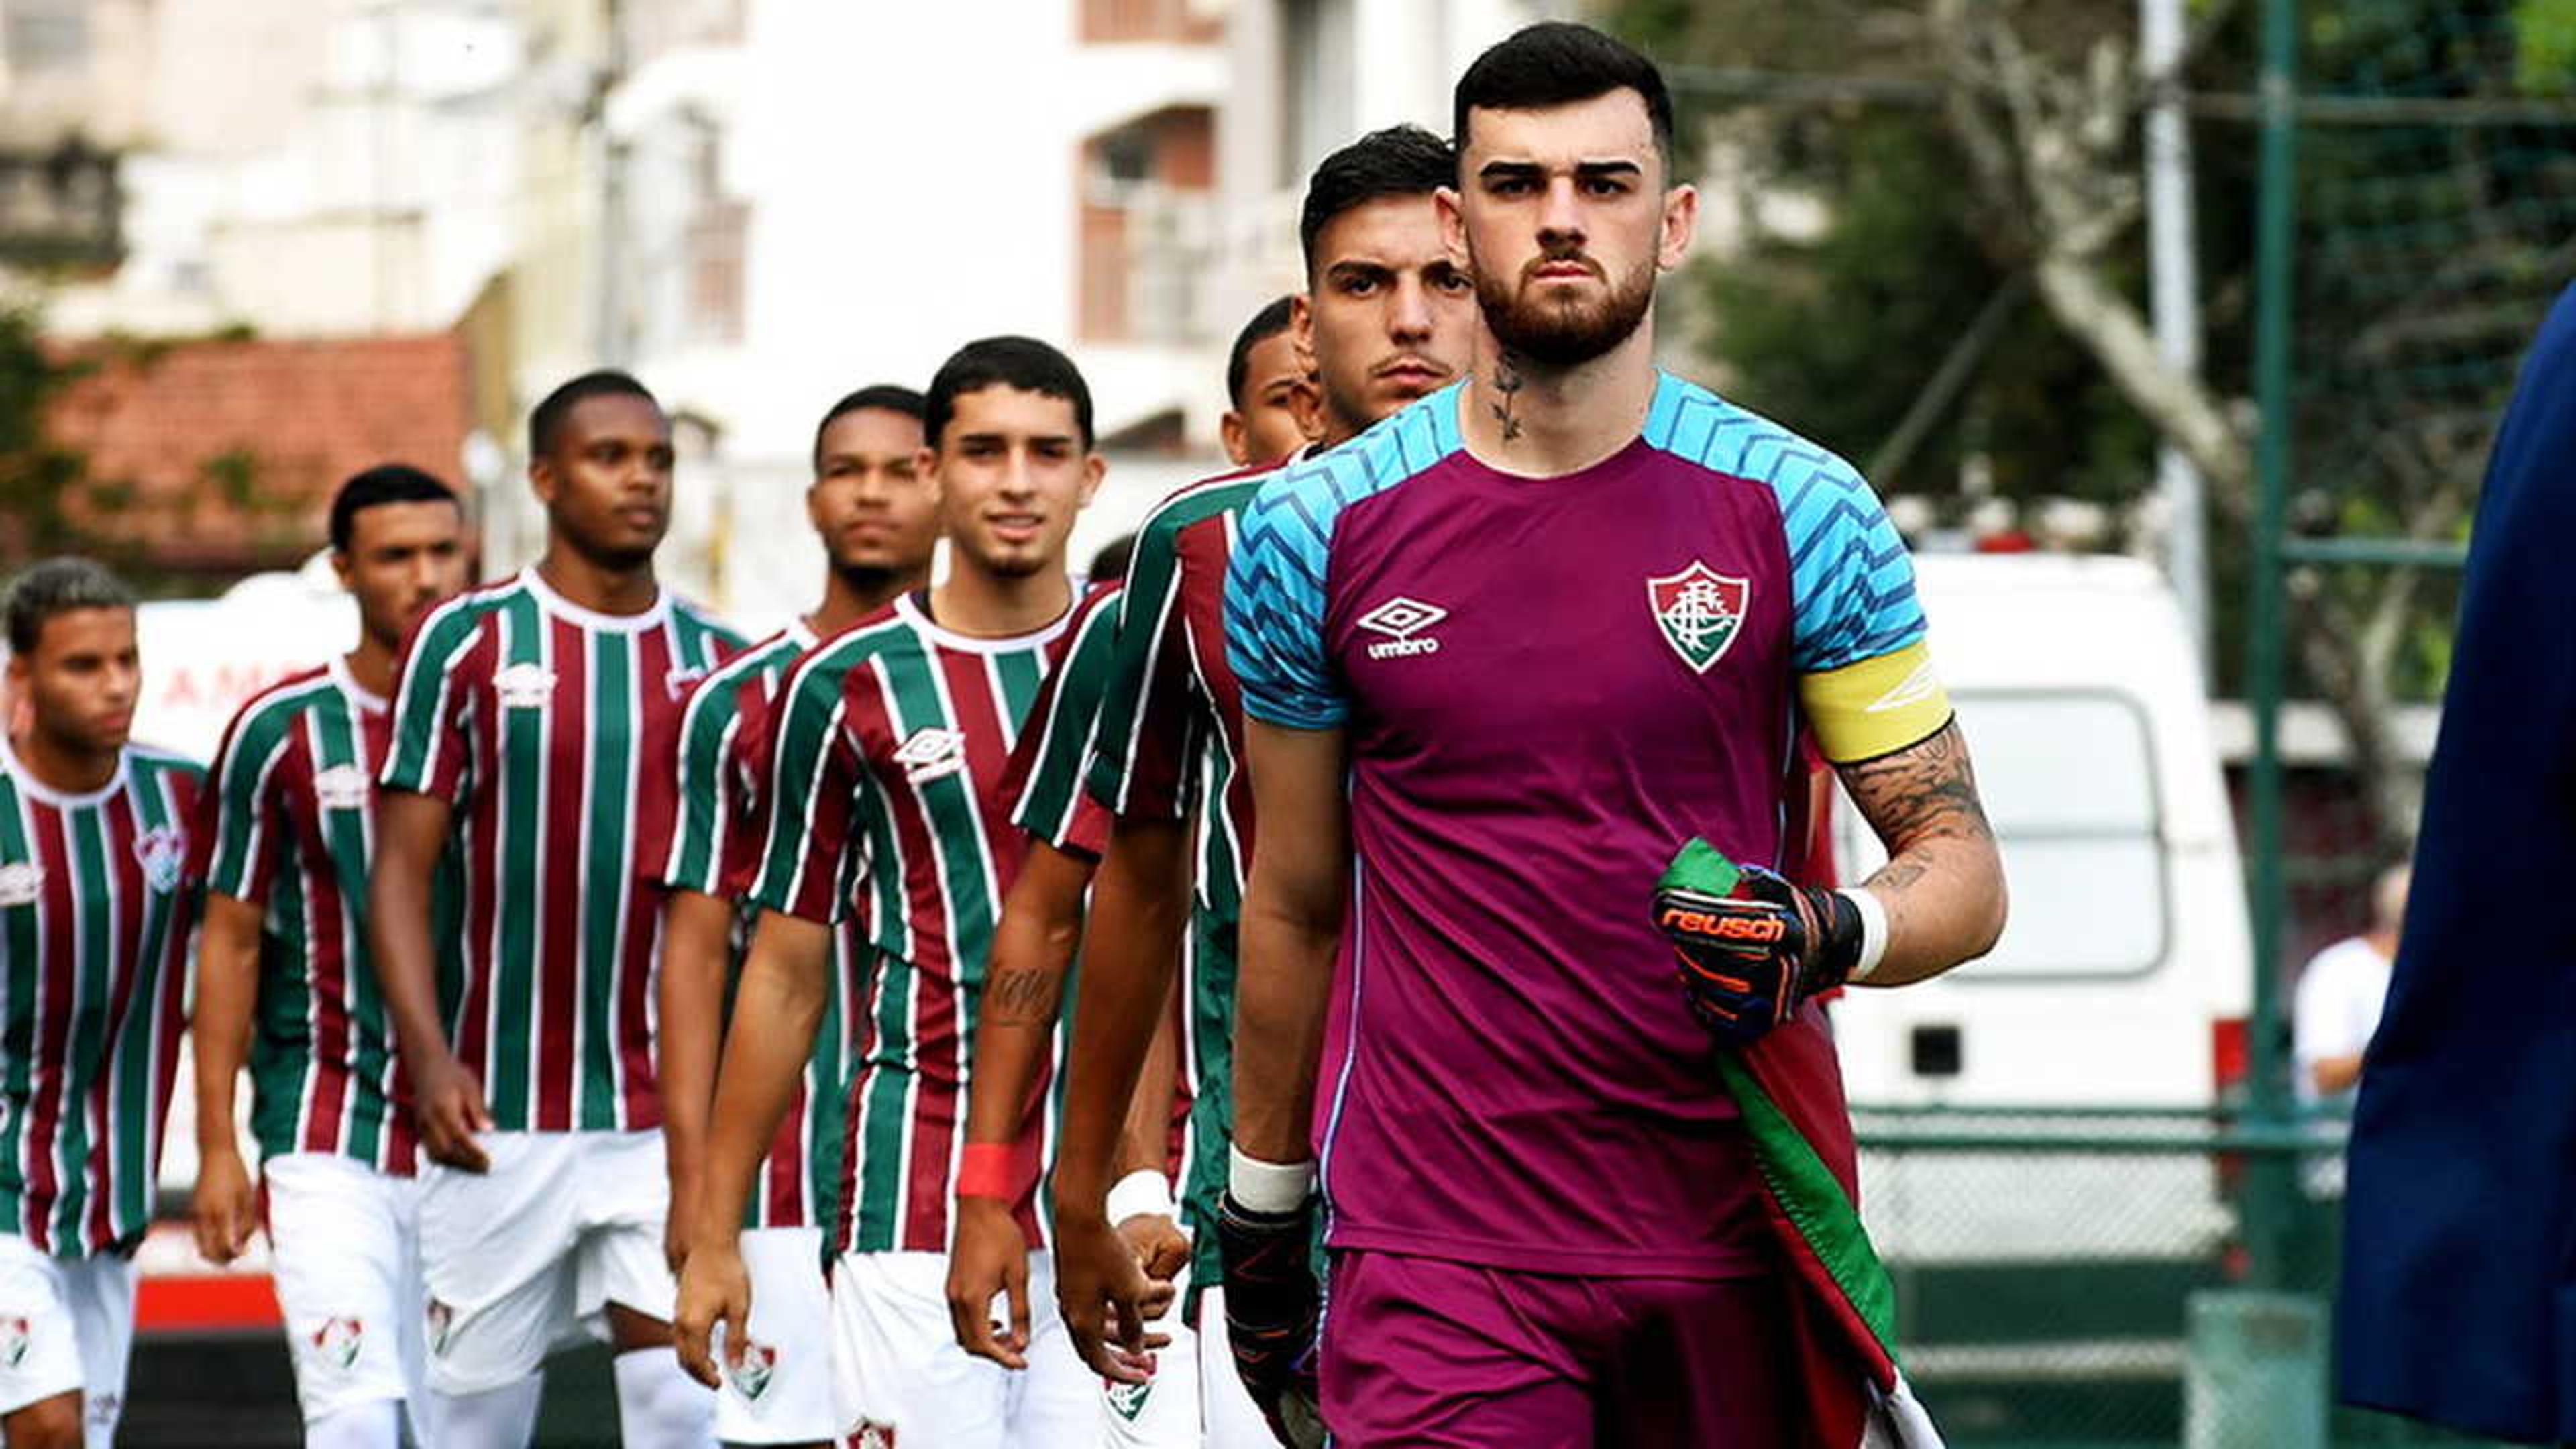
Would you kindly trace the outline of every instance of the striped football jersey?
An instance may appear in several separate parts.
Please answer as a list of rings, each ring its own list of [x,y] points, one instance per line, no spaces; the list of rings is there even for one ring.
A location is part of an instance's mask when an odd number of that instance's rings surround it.
[[[480,1080],[497,1129],[509,1131],[636,1130],[660,1122],[651,1051],[651,1008],[663,893],[653,870],[672,833],[676,796],[671,770],[682,700],[694,683],[742,646],[738,637],[667,593],[642,614],[607,617],[562,600],[532,570],[443,604],[422,623],[408,651],[394,703],[392,748],[379,784],[452,801],[463,860],[463,929],[448,943],[462,987],[447,1024],[457,1055]]]
[[[1083,781],[1112,664],[1120,610],[1115,595],[1087,609],[1066,646],[1062,663],[1050,673],[1015,749],[1004,785],[1004,798],[1013,802],[1013,821],[1030,836],[1059,850],[1096,860],[1105,848],[1109,813],[1087,793]]]
[[[1016,637],[973,638],[944,629],[926,615],[918,595],[828,641],[796,665],[773,716],[768,835],[751,895],[763,907],[825,922],[857,912],[867,921],[872,955],[855,1008],[856,1064],[848,1084],[838,1243],[842,1251],[946,1251],[956,1162],[963,1142],[977,1006],[998,912],[1026,848],[1003,790],[1010,756],[1047,676],[1102,595],[1094,594],[1052,626]],[[1042,1119],[1017,1149],[1034,1184],[1054,1124]],[[1015,1212],[1031,1243],[1042,1241],[1034,1191]]]
[[[416,1147],[407,1099],[396,1068],[392,1019],[373,967],[366,930],[375,776],[384,761],[392,729],[389,704],[357,684],[340,660],[293,676],[248,700],[228,727],[200,810],[198,840],[208,890],[261,908],[263,925],[251,1058],[253,1134],[264,1157],[296,1152],[340,1153],[397,1175],[413,1171]]]
[[[188,832],[203,777],[196,765],[142,746],[129,746],[110,785],[77,797],[48,789],[0,741],[0,1004],[0,1229],[55,1257],[75,1258],[130,1243],[149,1226],[164,1126],[183,1030],[184,957],[195,922],[197,888],[188,868]]]
[[[731,898],[744,894],[760,848],[761,789],[768,715],[779,683],[800,656],[817,642],[801,621],[747,648],[698,684],[683,709],[678,739],[678,811],[660,878],[665,888]],[[765,1158],[743,1221],[745,1229],[824,1226],[836,1199],[848,1038],[847,1002],[865,945],[862,923],[854,916],[835,929],[826,1008],[794,1099]]]
[[[1182,956],[1183,1089],[1192,1103],[1180,1170],[1182,1205],[1196,1242],[1193,1282],[1217,1282],[1215,1214],[1225,1183],[1232,1122],[1232,1045],[1239,913],[1253,827],[1252,793],[1243,763],[1243,724],[1238,684],[1226,658],[1223,610],[1227,565],[1242,513],[1278,464],[1196,483],[1161,503],[1138,529],[1111,668],[1103,692],[1088,781],[1089,793],[1123,819],[1196,820],[1195,905]]]

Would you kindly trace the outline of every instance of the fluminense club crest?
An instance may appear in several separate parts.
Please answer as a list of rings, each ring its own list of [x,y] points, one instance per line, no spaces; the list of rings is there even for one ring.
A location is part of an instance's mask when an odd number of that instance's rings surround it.
[[[433,1355],[443,1356],[449,1346],[454,1317],[454,1308],[443,1300],[431,1299],[426,1306],[425,1315],[429,1349]]]
[[[331,1317],[307,1337],[316,1357],[323,1363],[342,1371],[352,1368],[359,1357],[363,1344],[363,1321],[355,1316]]]
[[[775,1347],[746,1338],[739,1360],[728,1365],[727,1373],[735,1388],[748,1400],[757,1401],[762,1396],[774,1377],[778,1355]]]
[[[0,1316],[0,1366],[14,1369],[22,1364],[32,1347],[33,1325],[28,1317],[21,1315]]]
[[[1152,1379],[1141,1383],[1112,1382],[1104,1379],[1103,1384],[1109,1406],[1126,1422],[1134,1423],[1144,1412],[1153,1389]]]
[[[862,1420],[851,1440],[852,1449],[896,1449],[897,1430],[894,1426],[871,1420]]]
[[[1696,560],[1678,573],[1647,580],[1649,604],[1661,632],[1679,656],[1694,672],[1705,673],[1728,649],[1737,637],[1749,602],[1749,583],[1744,579],[1720,574]]]
[[[166,894],[176,888],[182,876],[186,853],[184,835],[173,826],[157,826],[140,833],[132,848],[149,889]]]

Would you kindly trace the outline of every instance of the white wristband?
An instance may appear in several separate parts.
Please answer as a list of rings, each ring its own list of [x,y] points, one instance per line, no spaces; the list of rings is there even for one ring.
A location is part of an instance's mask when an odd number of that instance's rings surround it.
[[[1854,904],[1861,924],[1861,940],[1858,959],[1845,980],[1852,983],[1867,982],[1882,961],[1889,939],[1889,925],[1884,905],[1873,892],[1864,887],[1849,887],[1838,892]]]
[[[1159,1170],[1139,1169],[1121,1177],[1107,1195],[1105,1209],[1106,1219],[1113,1227],[1133,1217],[1149,1215],[1175,1217],[1175,1205],[1169,1182]]]
[[[1238,1147],[1230,1147],[1228,1192],[1243,1207],[1257,1212],[1285,1213],[1294,1211],[1304,1203],[1314,1182],[1314,1165],[1311,1160],[1288,1164],[1273,1163],[1250,1157]]]

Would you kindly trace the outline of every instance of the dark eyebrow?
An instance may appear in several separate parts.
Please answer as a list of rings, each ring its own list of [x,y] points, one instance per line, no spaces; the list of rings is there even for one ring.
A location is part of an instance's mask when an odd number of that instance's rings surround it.
[[[1612,177],[1641,176],[1643,172],[1640,164],[1632,160],[1620,159],[1616,160],[1582,162],[1577,165],[1575,173],[1578,179],[1604,179]]]
[[[1535,163],[1527,162],[1495,160],[1486,164],[1478,173],[1480,178],[1487,181],[1510,179],[1536,179],[1543,175],[1542,168]]]

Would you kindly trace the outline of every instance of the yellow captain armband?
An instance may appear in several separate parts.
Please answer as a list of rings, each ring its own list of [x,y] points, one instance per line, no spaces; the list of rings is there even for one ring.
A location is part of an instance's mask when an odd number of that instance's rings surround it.
[[[1942,729],[1950,720],[1953,707],[1922,640],[1894,651],[1835,669],[1802,675],[1798,682],[1800,701],[1825,756],[1838,764],[1865,760],[1916,744]]]

